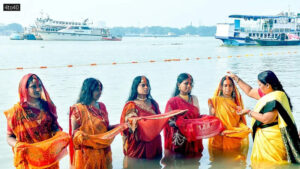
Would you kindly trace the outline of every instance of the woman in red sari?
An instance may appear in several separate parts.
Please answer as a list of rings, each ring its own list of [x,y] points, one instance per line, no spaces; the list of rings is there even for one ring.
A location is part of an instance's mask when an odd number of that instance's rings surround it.
[[[100,137],[104,135],[102,134],[110,133],[110,129],[114,128],[116,126],[110,126],[109,123],[108,114],[105,105],[101,102],[97,102],[100,97],[103,89],[103,84],[98,80],[93,78],[89,78],[84,80],[77,103],[70,108],[70,127],[69,131],[71,136],[73,137],[72,141],[70,145],[70,150],[71,168],[82,169],[103,169],[112,168],[112,157],[110,145],[114,138],[108,138]]]
[[[19,86],[19,91],[20,101],[12,108],[4,112],[6,116],[7,120],[7,141],[10,146],[13,147],[14,153],[14,164],[16,168],[35,168],[28,162],[27,157],[33,157],[37,154],[30,154],[31,151],[25,148],[19,148],[21,147],[25,147],[31,144],[36,144],[49,139],[53,137],[57,133],[62,130],[57,121],[56,107],[52,102],[43,84],[38,76],[34,74],[27,74],[21,79]],[[55,169],[59,168],[58,160],[56,159],[54,163],[47,163],[47,161],[43,164],[42,158],[45,159],[49,158],[52,155],[46,153],[47,157],[40,157],[40,167],[47,164],[47,168],[51,169]],[[67,145],[70,140],[66,139],[62,142]]]
[[[177,115],[177,119],[183,118],[186,119],[194,119],[200,117],[200,112],[198,100],[196,96],[190,94],[193,86],[193,80],[192,76],[186,73],[183,73],[178,76],[175,91],[172,98],[168,101],[166,106],[165,111],[166,112],[177,109],[189,109],[184,115]],[[174,121],[170,121],[169,125],[166,126],[164,131],[165,145],[165,149],[172,153],[180,154],[184,156],[202,156],[203,147],[201,139],[196,141],[189,141],[181,134]]]
[[[123,123],[128,122],[128,118],[133,117],[147,116],[151,115],[160,114],[158,105],[152,97],[150,93],[151,87],[148,79],[144,76],[137,76],[133,81],[129,98],[123,109],[120,122]],[[145,138],[141,132],[138,132],[141,130],[139,125],[135,121],[130,128],[131,129],[124,130],[123,135],[123,152],[126,157],[136,158],[151,159],[161,157],[162,153],[161,137],[159,133],[151,141],[143,139]],[[125,169],[128,164],[124,164]],[[125,158],[125,163],[128,161]]]

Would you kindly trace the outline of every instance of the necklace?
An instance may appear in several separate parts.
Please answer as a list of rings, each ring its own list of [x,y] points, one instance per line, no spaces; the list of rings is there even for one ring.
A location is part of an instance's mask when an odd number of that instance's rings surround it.
[[[180,97],[186,101],[189,102],[190,98],[189,95],[183,95],[179,94],[179,98]]]
[[[39,101],[35,103],[27,102],[31,107],[40,109],[40,101]]]
[[[146,101],[148,99],[146,98],[141,98],[137,96],[137,98],[135,99],[142,101]]]

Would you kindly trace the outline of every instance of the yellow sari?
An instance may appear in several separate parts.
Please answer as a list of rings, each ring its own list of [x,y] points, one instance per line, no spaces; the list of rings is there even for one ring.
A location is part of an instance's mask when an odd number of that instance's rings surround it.
[[[218,96],[212,98],[212,102],[216,111],[215,116],[221,120],[223,124],[226,129],[223,133],[224,135],[220,135],[213,137],[209,139],[209,151],[212,158],[219,155],[224,156],[222,155],[245,159],[248,151],[248,146],[249,142],[248,135],[251,131],[244,122],[244,119],[236,113],[236,103],[231,99]]]
[[[221,120],[223,124],[226,129],[223,131],[223,135],[218,135],[209,139],[209,152],[212,161],[216,157],[227,157],[232,158],[238,160],[245,160],[248,150],[249,141],[248,136],[251,130],[247,127],[245,117],[237,114],[237,106],[243,107],[242,99],[237,89],[233,83],[234,88],[233,92],[235,92],[235,98],[226,98],[221,96],[221,82],[213,97],[209,101],[211,105],[215,110],[215,116]]]
[[[255,113],[256,112],[264,113],[272,111],[276,109],[279,113],[273,122],[265,125],[258,121],[253,118],[251,124],[253,131],[254,142],[251,156],[251,160],[254,166],[260,162],[267,162],[283,164],[288,163],[288,161],[295,163],[300,163],[300,143],[299,138],[297,134],[297,130],[293,116],[291,110],[287,97],[285,93],[280,91],[275,91],[266,95],[260,99],[254,109]]]

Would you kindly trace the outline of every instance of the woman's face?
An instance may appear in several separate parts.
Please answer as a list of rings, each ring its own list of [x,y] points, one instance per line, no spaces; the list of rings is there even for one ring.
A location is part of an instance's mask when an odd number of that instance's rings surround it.
[[[261,91],[265,94],[267,94],[273,91],[273,90],[270,84],[266,83],[268,84],[264,84],[258,80],[258,84]]]
[[[190,93],[192,89],[193,86],[192,86],[191,82],[187,79],[183,81],[178,85],[178,88],[180,92],[180,94],[186,95]]]
[[[93,100],[97,101],[100,97],[101,96],[101,92],[102,92],[100,89],[100,87],[96,87],[93,92]]]
[[[41,93],[43,89],[42,88],[41,82],[37,83],[38,79],[34,79],[29,83],[28,88],[28,94],[30,98],[37,99],[41,98]]]
[[[226,97],[231,97],[232,95],[233,89],[233,85],[231,81],[232,80],[224,80],[223,82],[222,89],[223,95]]]
[[[138,86],[137,89],[138,94],[141,95],[148,95],[149,91],[149,87],[147,83],[148,82],[141,81]]]

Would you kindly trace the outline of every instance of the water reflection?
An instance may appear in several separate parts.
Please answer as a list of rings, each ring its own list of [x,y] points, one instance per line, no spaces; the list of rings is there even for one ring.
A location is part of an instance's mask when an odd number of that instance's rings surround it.
[[[250,167],[253,169],[299,169],[300,167],[300,165],[288,163],[283,164],[279,164],[268,162],[263,162],[259,161],[261,162],[251,163]]]
[[[133,158],[126,156],[125,156],[123,160],[123,168],[126,169],[157,169],[161,168],[160,163],[161,156],[154,159],[149,160],[147,159],[141,159]]]
[[[192,157],[187,158],[181,155],[177,154],[175,154],[167,150],[165,150],[165,152],[164,156],[161,161],[161,162],[163,166],[162,168],[165,169],[177,169],[181,168],[196,169],[200,168],[200,161],[201,157]]]

